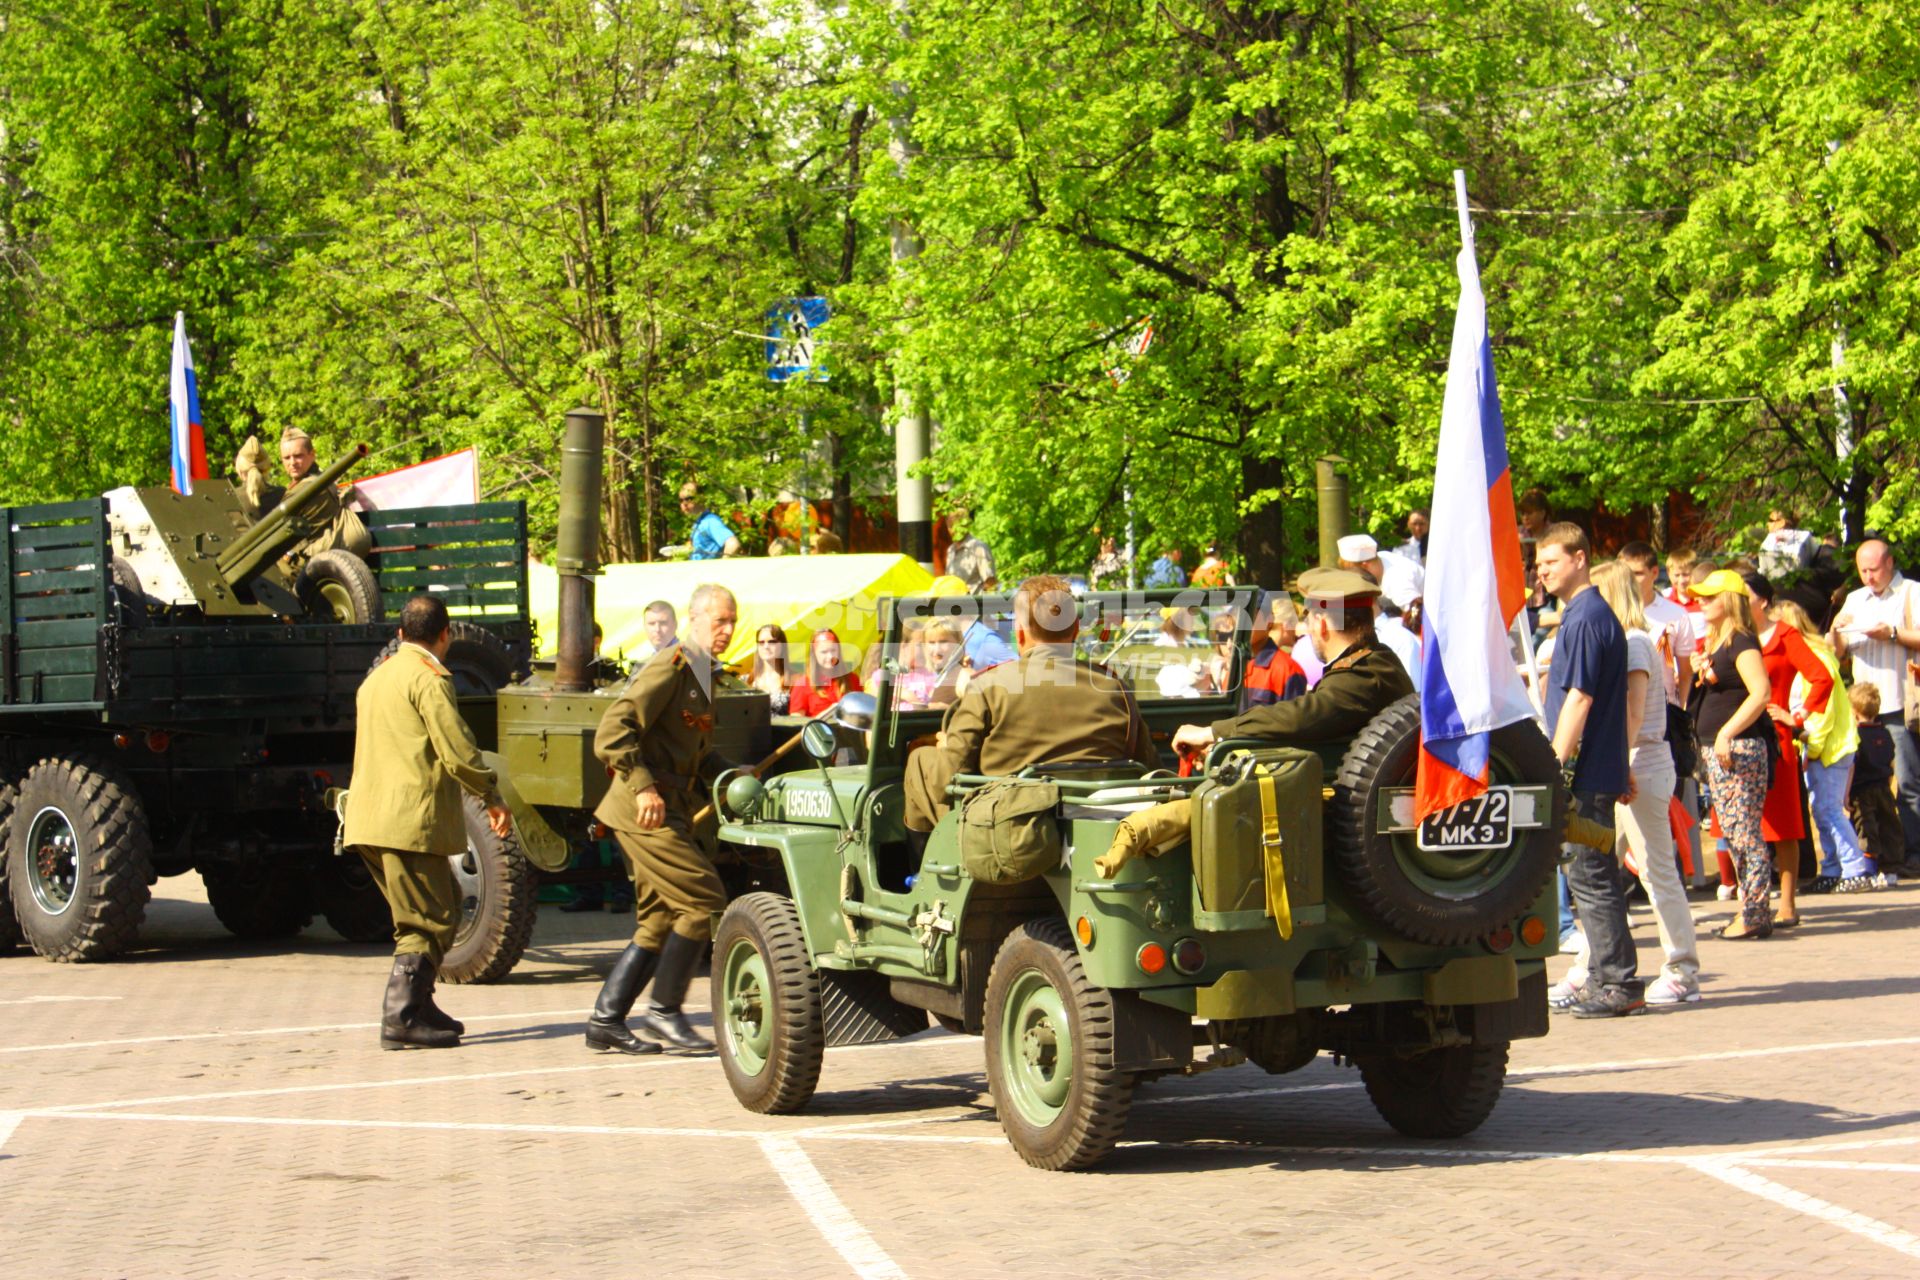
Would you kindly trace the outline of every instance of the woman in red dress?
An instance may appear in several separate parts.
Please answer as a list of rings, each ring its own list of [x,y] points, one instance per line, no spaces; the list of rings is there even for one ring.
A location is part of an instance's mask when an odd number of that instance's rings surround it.
[[[1765,798],[1762,816],[1762,837],[1772,845],[1780,889],[1779,908],[1774,922],[1777,927],[1791,927],[1798,923],[1796,899],[1802,840],[1806,839],[1800,758],[1794,740],[1794,720],[1788,703],[1796,674],[1808,682],[1804,705],[1809,716],[1824,710],[1834,690],[1833,678],[1794,627],[1777,623],[1770,614],[1775,592],[1770,582],[1757,572],[1742,575],[1748,586],[1755,633],[1771,689],[1767,711],[1772,718],[1780,746],[1772,783]]]
[[[834,706],[845,693],[861,690],[860,678],[843,664],[840,641],[831,629],[814,632],[810,642],[805,675],[794,684],[790,702],[790,714],[812,717],[819,715]]]

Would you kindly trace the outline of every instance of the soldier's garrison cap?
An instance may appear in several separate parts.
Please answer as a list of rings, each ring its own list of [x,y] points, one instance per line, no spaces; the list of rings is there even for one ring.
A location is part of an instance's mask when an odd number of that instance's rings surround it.
[[[278,442],[283,446],[290,442],[303,441],[311,444],[311,437],[297,425],[289,425],[282,432]]]

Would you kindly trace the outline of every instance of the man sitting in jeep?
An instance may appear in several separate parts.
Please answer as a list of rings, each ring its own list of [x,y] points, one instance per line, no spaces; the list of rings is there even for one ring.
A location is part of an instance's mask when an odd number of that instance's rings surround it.
[[[1380,587],[1352,570],[1317,568],[1302,574],[1299,582],[1307,602],[1307,632],[1316,655],[1327,664],[1320,682],[1301,698],[1259,707],[1209,725],[1183,725],[1172,738],[1176,751],[1205,754],[1217,740],[1255,738],[1296,746],[1353,736],[1386,707],[1415,690],[1398,658],[1375,636],[1373,618]]]
[[[1075,658],[1074,644],[1079,629],[1078,606],[1065,579],[1050,575],[1027,578],[1014,597],[1015,636],[1020,658],[977,674],[947,713],[937,745],[923,747],[907,758],[904,822],[917,849],[949,807],[945,790],[954,776],[969,773],[1007,775],[1033,764],[1133,760],[1151,769],[1159,765],[1158,754],[1130,691],[1116,676]]]

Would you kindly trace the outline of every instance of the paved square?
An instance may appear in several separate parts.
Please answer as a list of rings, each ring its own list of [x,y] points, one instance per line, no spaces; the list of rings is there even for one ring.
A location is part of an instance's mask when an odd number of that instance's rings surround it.
[[[1405,1141],[1376,1117],[1354,1073],[1323,1059],[1285,1078],[1246,1067],[1142,1086],[1123,1148],[1095,1173],[1043,1175],[1024,1166],[1002,1139],[985,1088],[981,1042],[934,1031],[894,1044],[830,1051],[815,1104],[801,1117],[756,1117],[737,1107],[714,1059],[598,1057],[579,1038],[601,974],[625,938],[619,918],[545,911],[529,958],[500,986],[443,989],[442,1003],[470,1029],[458,1051],[386,1053],[376,1045],[384,950],[341,943],[318,923],[289,945],[263,948],[224,936],[191,877],[161,882],[141,951],[109,966],[53,966],[21,951],[0,963],[0,1272],[25,1277],[953,1276],[1579,1275],[1912,1277],[1920,1266],[1920,958],[1920,889],[1805,900],[1801,928],[1754,946],[1703,938],[1705,1002],[1608,1023],[1555,1019],[1553,1036],[1516,1045],[1507,1091],[1489,1123],[1470,1139],[1446,1144]],[[1657,954],[1648,915],[1635,914],[1644,971]],[[1702,925],[1718,926],[1730,906],[1696,899]]]

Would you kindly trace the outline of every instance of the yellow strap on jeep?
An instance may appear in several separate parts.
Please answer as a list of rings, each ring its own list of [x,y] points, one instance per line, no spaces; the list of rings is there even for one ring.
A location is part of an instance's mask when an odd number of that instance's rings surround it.
[[[1274,776],[1263,769],[1259,776],[1262,828],[1262,843],[1268,914],[1274,918],[1282,939],[1291,939],[1293,927],[1277,808],[1277,800]]]

